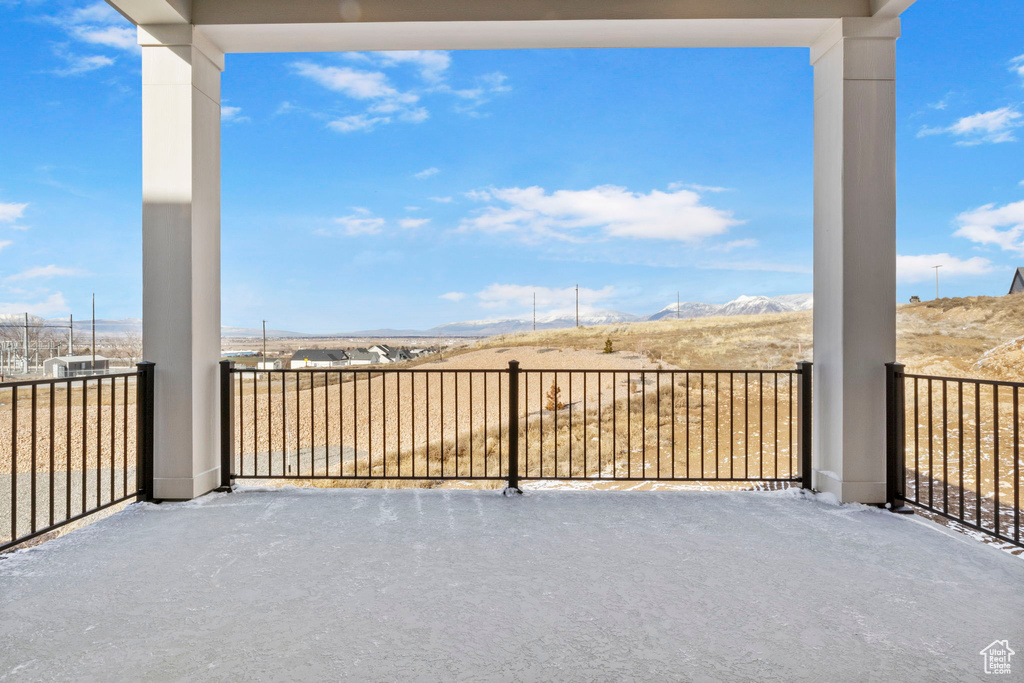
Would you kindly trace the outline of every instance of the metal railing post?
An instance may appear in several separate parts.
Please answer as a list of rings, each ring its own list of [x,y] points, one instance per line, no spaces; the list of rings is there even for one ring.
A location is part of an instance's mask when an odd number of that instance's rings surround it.
[[[234,459],[234,411],[232,371],[235,362],[223,359],[220,363],[220,428],[221,438],[220,491],[230,491],[233,485],[232,470]]]
[[[508,429],[509,439],[508,472],[507,487],[505,491],[506,495],[512,493],[521,493],[519,483],[519,361],[511,360],[508,367]]]
[[[887,462],[886,475],[886,507],[891,511],[902,511],[905,494],[905,478],[903,470],[905,455],[905,388],[904,365],[897,362],[886,363],[886,433]]]
[[[139,499],[151,502],[154,498],[154,392],[155,364],[151,362],[142,362],[137,364],[137,390],[136,394],[137,426],[137,452],[136,465],[137,487],[140,492]]]
[[[797,369],[800,374],[798,392],[798,441],[800,450],[801,476],[801,489],[812,490],[812,409],[813,363],[806,361],[797,362]]]

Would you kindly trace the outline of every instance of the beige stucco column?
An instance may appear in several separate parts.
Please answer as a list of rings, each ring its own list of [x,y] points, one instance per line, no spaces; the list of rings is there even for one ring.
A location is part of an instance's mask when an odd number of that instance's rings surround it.
[[[155,497],[163,499],[189,499],[215,488],[219,480],[219,418],[217,362],[220,354],[220,80],[224,55],[189,24],[139,26],[139,41],[142,51],[143,262],[143,325],[145,358],[155,363]]]
[[[885,501],[885,363],[895,360],[895,256],[895,42],[900,30],[899,19],[842,19],[810,50],[814,71],[814,402],[814,488],[835,494],[844,502],[880,503]]]

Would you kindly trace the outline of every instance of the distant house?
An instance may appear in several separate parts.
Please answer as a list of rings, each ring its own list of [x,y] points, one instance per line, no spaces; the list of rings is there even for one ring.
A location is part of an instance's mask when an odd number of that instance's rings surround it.
[[[1024,266],[1016,269],[1009,292],[1009,294],[1012,294],[1024,292]]]
[[[414,357],[407,349],[381,344],[370,346],[368,350],[378,354],[381,363],[390,363],[410,360]]]
[[[365,348],[359,348],[357,349],[348,351],[349,365],[366,365],[377,364],[381,362],[379,353],[370,350]]]
[[[94,375],[105,374],[109,372],[110,359],[96,355],[94,364],[92,355],[79,355],[77,356],[69,356],[55,357],[45,360],[43,364],[45,375],[57,378],[84,377]]]
[[[368,351],[379,354],[379,362],[384,363],[394,362],[394,356],[397,352],[397,349],[388,345],[379,344],[369,347]]]
[[[259,361],[256,366],[256,370],[277,370],[282,369],[283,365],[282,361],[278,359],[268,361]]]
[[[290,369],[313,367],[343,367],[350,364],[350,356],[346,351],[338,349],[300,349],[294,353],[290,360]]]

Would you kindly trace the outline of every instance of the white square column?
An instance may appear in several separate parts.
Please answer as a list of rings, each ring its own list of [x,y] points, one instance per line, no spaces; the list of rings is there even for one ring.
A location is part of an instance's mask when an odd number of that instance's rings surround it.
[[[189,24],[139,26],[139,42],[142,47],[143,270],[143,328],[145,360],[155,362],[154,492],[157,499],[190,499],[214,489],[219,483],[219,412],[218,363],[220,356],[220,81],[224,55]]]
[[[895,148],[895,42],[900,30],[899,19],[846,19],[842,19],[810,50],[814,73],[814,304],[813,487],[837,495],[842,502],[881,503],[885,501],[886,457],[885,363],[895,360],[896,335]]]

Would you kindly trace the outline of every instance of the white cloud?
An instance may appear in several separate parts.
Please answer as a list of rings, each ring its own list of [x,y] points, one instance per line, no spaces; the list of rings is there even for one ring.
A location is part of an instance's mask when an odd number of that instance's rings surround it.
[[[466,293],[454,291],[440,295],[439,298],[451,301],[456,302],[463,300],[467,295]]]
[[[702,261],[696,264],[697,268],[703,270],[749,271],[760,272],[772,272],[798,274],[813,274],[812,266],[804,265],[798,265],[765,261],[738,261],[720,262]]]
[[[434,202],[441,203],[451,203],[455,200],[449,196],[436,196],[434,197],[429,197],[429,200]]]
[[[227,122],[246,122],[252,120],[247,116],[241,116],[242,108],[237,106],[221,105],[221,120]]]
[[[86,275],[87,273],[78,269],[53,265],[33,267],[21,272],[6,278],[7,281],[21,281],[35,279],[49,279],[53,277]]]
[[[1002,250],[1024,255],[1024,200],[999,207],[994,204],[989,204],[961,214],[956,219],[959,226],[954,235],[965,238],[979,244],[997,246]]]
[[[954,91],[949,91],[942,99],[937,102],[926,104],[929,108],[942,111],[948,108],[950,100],[954,97]]]
[[[114,64],[115,60],[106,56],[100,55],[76,55],[60,52],[59,54],[67,63],[65,67],[53,70],[52,73],[59,76],[73,76],[97,70]]]
[[[370,131],[378,125],[388,123],[392,120],[387,117],[372,117],[365,114],[359,114],[342,117],[331,121],[327,124],[329,128],[338,132],[346,133],[360,131]]]
[[[743,222],[734,218],[731,212],[701,204],[701,195],[690,190],[661,191],[655,190],[645,194],[632,192],[622,187],[606,185],[586,190],[560,190],[550,193],[539,187],[517,188],[490,188],[479,198],[499,203],[485,208],[462,221],[461,229],[494,233],[514,232],[526,239],[556,239],[579,241],[599,232],[605,236],[690,242],[725,233],[729,228]]]
[[[24,211],[27,207],[29,203],[6,203],[0,202],[0,223],[13,223],[17,220],[23,217]]]
[[[382,66],[390,66],[402,64],[408,64],[419,70],[420,77],[430,83],[436,83],[442,80],[451,63],[451,57],[447,51],[424,50],[420,51],[382,51],[375,54]]]
[[[1010,62],[1010,70],[1018,75],[1024,79],[1024,54],[1014,57]]]
[[[408,51],[388,51],[368,53],[345,53],[343,57],[359,67],[324,65],[308,61],[295,62],[290,65],[294,72],[328,89],[364,103],[365,110],[361,113],[347,114],[330,122],[328,127],[339,132],[370,131],[378,126],[397,122],[422,123],[432,116],[429,108],[417,104],[425,96],[443,94],[453,96],[463,102],[454,109],[474,115],[473,110],[488,99],[491,94],[509,91],[506,75],[497,72],[476,76],[475,87],[468,89],[455,89],[445,81],[452,61],[447,51]],[[384,71],[405,65],[415,68],[421,81],[406,89],[398,88]],[[301,110],[286,102],[277,113]],[[315,118],[330,118],[322,114],[306,111]],[[400,71],[390,73],[398,77],[404,75]]]
[[[668,185],[670,190],[683,189],[689,189],[699,193],[716,193],[730,191],[732,188],[717,186],[712,186],[688,183],[673,182]]]
[[[437,174],[440,172],[438,168],[434,167],[430,167],[422,170],[413,174],[415,178],[420,179],[425,179]]]
[[[364,71],[343,67],[323,66],[308,62],[297,62],[292,64],[292,68],[299,74],[310,79],[324,87],[355,99],[391,99],[404,102],[415,102],[419,97],[408,93],[401,93],[392,86],[384,73],[377,71]]]
[[[44,317],[51,317],[68,312],[67,302],[60,291],[49,295],[44,299],[40,301],[0,302],[0,315],[11,315],[24,313]]]
[[[532,308],[535,295],[538,310],[544,310],[549,314],[567,313],[575,310],[576,290],[575,286],[562,289],[539,286],[500,284],[495,283],[475,294],[482,308],[514,308],[527,309]],[[612,285],[597,290],[584,287],[579,287],[580,312],[590,312],[595,310],[595,305],[612,297],[617,292]]]
[[[405,218],[400,220],[399,221],[399,226],[403,229],[415,229],[423,226],[429,223],[431,219],[427,218]]]
[[[423,107],[417,107],[401,111],[398,115],[398,119],[405,122],[414,123],[421,123],[429,118],[429,111]]]
[[[961,138],[956,144],[963,145],[976,145],[984,143],[1000,143],[1017,141],[1013,131],[1024,124],[1024,116],[1014,108],[1010,106],[961,118],[953,124],[947,127],[923,127],[918,133],[918,137],[942,134],[948,134]]]
[[[757,239],[753,238],[743,238],[745,239],[732,240],[711,248],[714,251],[730,252],[737,249],[757,247],[759,243]]]
[[[101,0],[88,6],[76,9],[69,13],[50,18],[53,22],[62,28],[71,36],[83,42],[138,53],[137,30],[132,25],[105,2]]]
[[[964,260],[946,253],[926,255],[900,255],[896,256],[897,277],[900,282],[925,282],[933,280],[935,276],[935,266],[940,265],[941,277],[955,276],[978,276],[987,274],[993,271],[992,263],[987,259],[980,257],[974,257]]]
[[[2,240],[4,241],[0,241],[0,251],[1,251],[12,244],[13,244],[13,241],[7,240]]]
[[[138,50],[137,35],[135,28],[116,26],[108,26],[104,27],[76,27],[73,32],[76,37],[85,42],[126,50]]]
[[[380,233],[385,225],[386,221],[383,218],[371,216],[361,212],[356,212],[358,213],[333,219],[333,221],[338,227],[337,231],[327,233],[330,234],[341,234],[345,236],[371,235]]]

